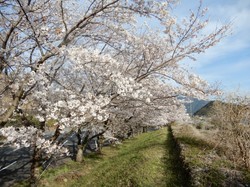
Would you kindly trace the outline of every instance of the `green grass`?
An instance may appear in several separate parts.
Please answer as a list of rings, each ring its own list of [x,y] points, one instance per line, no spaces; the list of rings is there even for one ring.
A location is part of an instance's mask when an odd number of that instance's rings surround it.
[[[49,170],[44,176],[39,186],[72,186],[97,187],[101,186],[106,187],[147,187],[158,186],[156,187],[167,186],[187,186],[188,183],[182,172],[181,163],[177,163],[178,157],[175,150],[175,145],[171,147],[173,142],[166,128],[160,130],[142,134],[134,138],[125,141],[122,145],[115,147],[108,147],[104,148],[101,155],[97,155],[93,154],[86,157],[84,163],[78,164],[79,163],[70,162],[56,169]]]
[[[168,131],[169,131],[166,142],[166,150],[165,157],[166,155],[165,162],[165,168],[166,174],[172,171],[172,175],[166,175],[170,177],[166,179],[166,186],[173,187],[185,186],[186,187],[192,186],[191,182],[191,177],[190,172],[188,167],[184,162],[182,155],[181,149],[177,141],[173,135],[173,133],[171,128],[169,125]]]
[[[109,158],[104,159],[101,163],[97,164],[95,168],[90,173],[76,181],[71,186],[134,186],[161,186],[164,182],[164,169],[162,163],[162,156],[164,153],[164,141],[166,137],[166,130],[156,132],[143,134],[131,140],[127,141],[114,152],[118,152]]]

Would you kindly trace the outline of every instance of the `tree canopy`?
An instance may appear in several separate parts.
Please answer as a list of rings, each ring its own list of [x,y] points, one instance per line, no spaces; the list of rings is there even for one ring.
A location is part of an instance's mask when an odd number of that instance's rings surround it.
[[[190,12],[190,15],[182,19],[178,19],[172,14],[172,10],[178,1],[172,0],[160,0],[156,1],[146,0],[88,0],[84,1],[74,0],[28,0],[11,0],[0,2],[0,80],[0,99],[1,103],[0,114],[1,133],[6,136],[8,141],[20,146],[28,146],[35,144],[48,153],[48,144],[55,149],[50,148],[51,154],[57,147],[52,140],[45,140],[43,134],[46,123],[49,119],[56,119],[57,132],[61,132],[66,128],[74,130],[81,128],[93,128],[101,130],[109,130],[113,135],[119,132],[127,132],[128,128],[146,125],[160,126],[172,121],[188,118],[182,101],[177,96],[186,96],[200,98],[204,98],[217,91],[198,76],[189,71],[180,62],[187,58],[194,59],[194,55],[205,51],[216,44],[225,36],[228,29],[228,25],[216,28],[210,33],[204,32],[207,23],[206,10],[200,4],[195,12]],[[25,115],[34,115],[40,120],[41,124],[35,127],[25,126],[18,128],[4,126],[12,117],[20,114]],[[158,29],[151,27],[149,22],[156,22],[160,25]]]

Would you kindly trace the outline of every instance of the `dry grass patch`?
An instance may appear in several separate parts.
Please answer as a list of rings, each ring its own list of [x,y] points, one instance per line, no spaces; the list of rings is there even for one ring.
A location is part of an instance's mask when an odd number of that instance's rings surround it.
[[[186,162],[191,170],[191,172],[194,186],[220,186],[241,185],[245,185],[249,183],[249,181],[246,176],[249,171],[243,170],[237,170],[232,162],[223,155],[223,147],[219,146],[218,142],[215,141],[217,130],[211,130],[197,129],[194,125],[173,124],[172,127],[174,136],[180,144],[182,150],[182,154],[185,158],[185,164]]]

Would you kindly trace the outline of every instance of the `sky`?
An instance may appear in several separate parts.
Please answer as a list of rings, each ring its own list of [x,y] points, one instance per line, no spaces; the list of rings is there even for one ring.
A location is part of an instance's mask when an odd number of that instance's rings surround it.
[[[202,0],[203,7],[207,7],[209,11],[207,14],[210,21],[208,26],[208,30],[224,23],[232,22],[231,33],[216,46],[209,49],[204,53],[197,56],[197,61],[187,61],[193,72],[194,72],[206,80],[211,84],[217,83],[219,84],[219,88],[226,92],[239,92],[245,94],[250,95],[250,0]],[[199,0],[180,0],[179,4],[174,11],[177,17],[188,15],[190,9],[195,10],[199,5]]]

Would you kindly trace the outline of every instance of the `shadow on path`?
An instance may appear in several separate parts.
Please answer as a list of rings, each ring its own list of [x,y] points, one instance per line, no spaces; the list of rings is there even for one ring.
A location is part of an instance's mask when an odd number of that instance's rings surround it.
[[[169,187],[191,187],[191,179],[190,172],[187,166],[184,164],[183,159],[181,156],[181,149],[179,145],[173,135],[172,130],[170,125],[168,128],[168,132],[167,136],[165,153],[164,158],[164,162],[166,181],[166,186]]]

